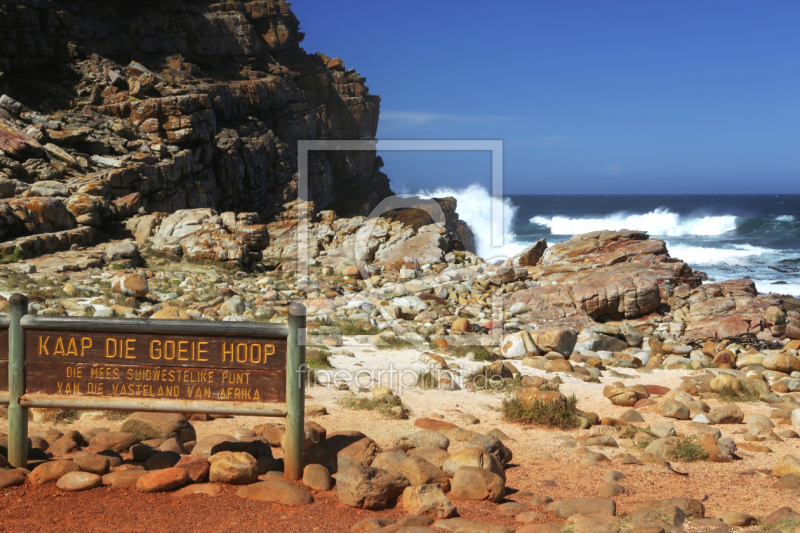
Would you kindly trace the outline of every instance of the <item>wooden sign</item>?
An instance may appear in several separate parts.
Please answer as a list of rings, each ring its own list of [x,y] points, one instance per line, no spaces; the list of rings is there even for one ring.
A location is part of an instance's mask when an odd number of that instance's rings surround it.
[[[90,409],[267,416],[285,417],[284,478],[296,482],[303,477],[304,427],[305,307],[297,301],[289,305],[288,324],[262,324],[254,323],[26,316],[29,303],[24,295],[14,294],[9,299],[9,319],[0,323],[0,355],[0,402],[8,402],[8,462],[14,466],[28,466],[28,408]]]
[[[143,409],[167,400],[170,409],[184,412],[236,410],[232,404],[253,404],[246,412],[253,415],[257,404],[284,403],[286,398],[287,327],[282,325],[214,322],[73,318],[43,318],[28,316],[21,320],[25,333],[25,400],[50,398],[63,404],[64,399],[83,405],[112,405]]]

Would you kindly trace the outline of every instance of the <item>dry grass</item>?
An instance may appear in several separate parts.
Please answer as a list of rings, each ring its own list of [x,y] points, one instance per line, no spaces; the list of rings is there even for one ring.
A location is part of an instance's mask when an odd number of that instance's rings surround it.
[[[746,384],[741,380],[739,380],[736,387],[731,385],[724,385],[718,392],[718,400],[729,403],[738,402],[755,402],[760,401],[761,396],[760,393]]]
[[[674,460],[687,463],[702,460],[706,460],[708,457],[708,453],[704,451],[700,445],[690,440],[682,440],[669,453],[669,457]]]
[[[376,411],[387,418],[394,419],[400,419],[404,418],[403,413],[407,412],[398,396],[387,396],[380,398],[346,398],[339,401],[338,403],[347,409],[356,410],[363,410]],[[400,407],[400,414],[394,411],[396,407]]]
[[[581,412],[577,407],[578,399],[572,394],[566,402],[534,400],[526,402],[522,399],[513,396],[502,400],[502,410],[504,418],[509,421],[565,429],[574,429],[580,425]]]

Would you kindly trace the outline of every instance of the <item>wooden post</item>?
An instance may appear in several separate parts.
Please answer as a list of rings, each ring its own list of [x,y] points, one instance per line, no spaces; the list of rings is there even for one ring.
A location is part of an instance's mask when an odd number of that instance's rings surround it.
[[[303,478],[303,458],[305,434],[304,427],[305,379],[305,342],[306,310],[304,305],[296,302],[289,305],[288,321],[289,329],[287,348],[287,366],[286,393],[287,411],[285,437],[284,479],[288,481],[297,481]]]
[[[8,436],[8,460],[11,466],[27,468],[28,458],[28,409],[20,406],[20,398],[25,392],[25,334],[19,320],[28,312],[28,298],[21,294],[14,294],[9,299],[9,311],[10,321],[8,334],[9,344],[8,350],[9,360],[9,377]]]

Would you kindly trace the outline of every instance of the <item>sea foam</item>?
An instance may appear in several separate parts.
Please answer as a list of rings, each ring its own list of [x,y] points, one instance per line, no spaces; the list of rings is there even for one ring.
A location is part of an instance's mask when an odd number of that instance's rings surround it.
[[[471,229],[475,236],[476,251],[478,255],[488,261],[500,258],[508,258],[522,251],[528,245],[517,241],[517,237],[512,230],[512,221],[517,208],[508,198],[493,198],[484,187],[477,184],[473,184],[464,189],[441,188],[431,191],[420,191],[417,195],[423,198],[439,198],[451,196],[457,199],[457,212],[459,216]],[[503,217],[503,238],[502,243],[492,243],[492,211],[502,209]]]
[[[576,218],[561,216],[544,217],[538,216],[531,218],[530,222],[548,227],[553,234],[560,235],[572,235],[602,230],[609,230],[616,231],[624,229],[646,231],[651,235],[660,236],[721,235],[737,228],[736,217],[727,215],[721,216],[693,216],[683,217],[662,207],[650,212],[643,214],[615,213],[607,216],[595,218]]]
[[[779,253],[776,250],[744,244],[736,245],[730,248],[705,247],[680,244],[672,244],[667,241],[667,246],[670,256],[677,258],[692,266],[703,266],[720,265],[743,266],[751,265],[755,262],[761,260],[763,256]]]

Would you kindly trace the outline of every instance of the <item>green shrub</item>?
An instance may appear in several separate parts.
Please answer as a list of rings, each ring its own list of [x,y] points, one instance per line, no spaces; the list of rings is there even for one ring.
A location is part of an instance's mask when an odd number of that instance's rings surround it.
[[[0,264],[16,263],[25,258],[19,249],[19,248],[15,247],[13,251],[9,254],[4,254],[0,255]]]
[[[457,357],[464,357],[471,352],[475,353],[475,360],[484,362],[493,361],[494,359],[494,355],[484,347],[480,346],[453,346],[447,349],[448,356]]]
[[[708,453],[698,444],[690,440],[682,440],[668,453],[669,457],[674,460],[684,462],[694,462],[700,460],[706,460],[708,457]]]
[[[365,326],[363,322],[357,323],[345,320],[335,321],[333,325],[341,330],[343,336],[370,335],[377,335],[380,331],[377,326],[369,325]]]
[[[388,396],[380,398],[345,398],[337,402],[346,409],[357,410],[365,410],[376,411],[387,418],[396,419],[404,419],[404,415],[393,412],[393,408],[400,407],[402,412],[406,411],[399,397],[395,396]]]
[[[418,375],[416,383],[416,386],[423,389],[434,389],[438,388],[438,381],[435,375],[428,371]]]
[[[327,370],[335,368],[330,363],[330,353],[328,350],[321,347],[307,349],[306,355],[306,364],[309,368],[316,369]]]
[[[776,529],[784,533],[792,533],[797,530],[798,527],[800,527],[800,521],[788,519],[784,519],[771,526],[764,525],[762,529]]]
[[[398,349],[405,349],[414,348],[414,345],[407,341],[399,337],[395,336],[390,336],[380,337],[385,343],[377,346],[381,350]]]
[[[547,427],[556,427],[562,429],[573,429],[580,425],[581,412],[577,408],[578,399],[572,394],[566,402],[535,400],[524,402],[522,398],[511,396],[502,401],[502,412],[505,419],[511,421],[539,425]]]
[[[755,402],[760,401],[761,396],[759,392],[742,381],[744,380],[737,380],[738,387],[728,384],[724,385],[718,392],[718,399],[724,402],[730,403],[735,402]]]
[[[51,421],[54,424],[70,424],[78,420],[80,416],[84,411],[72,409],[67,410],[54,412]]]

